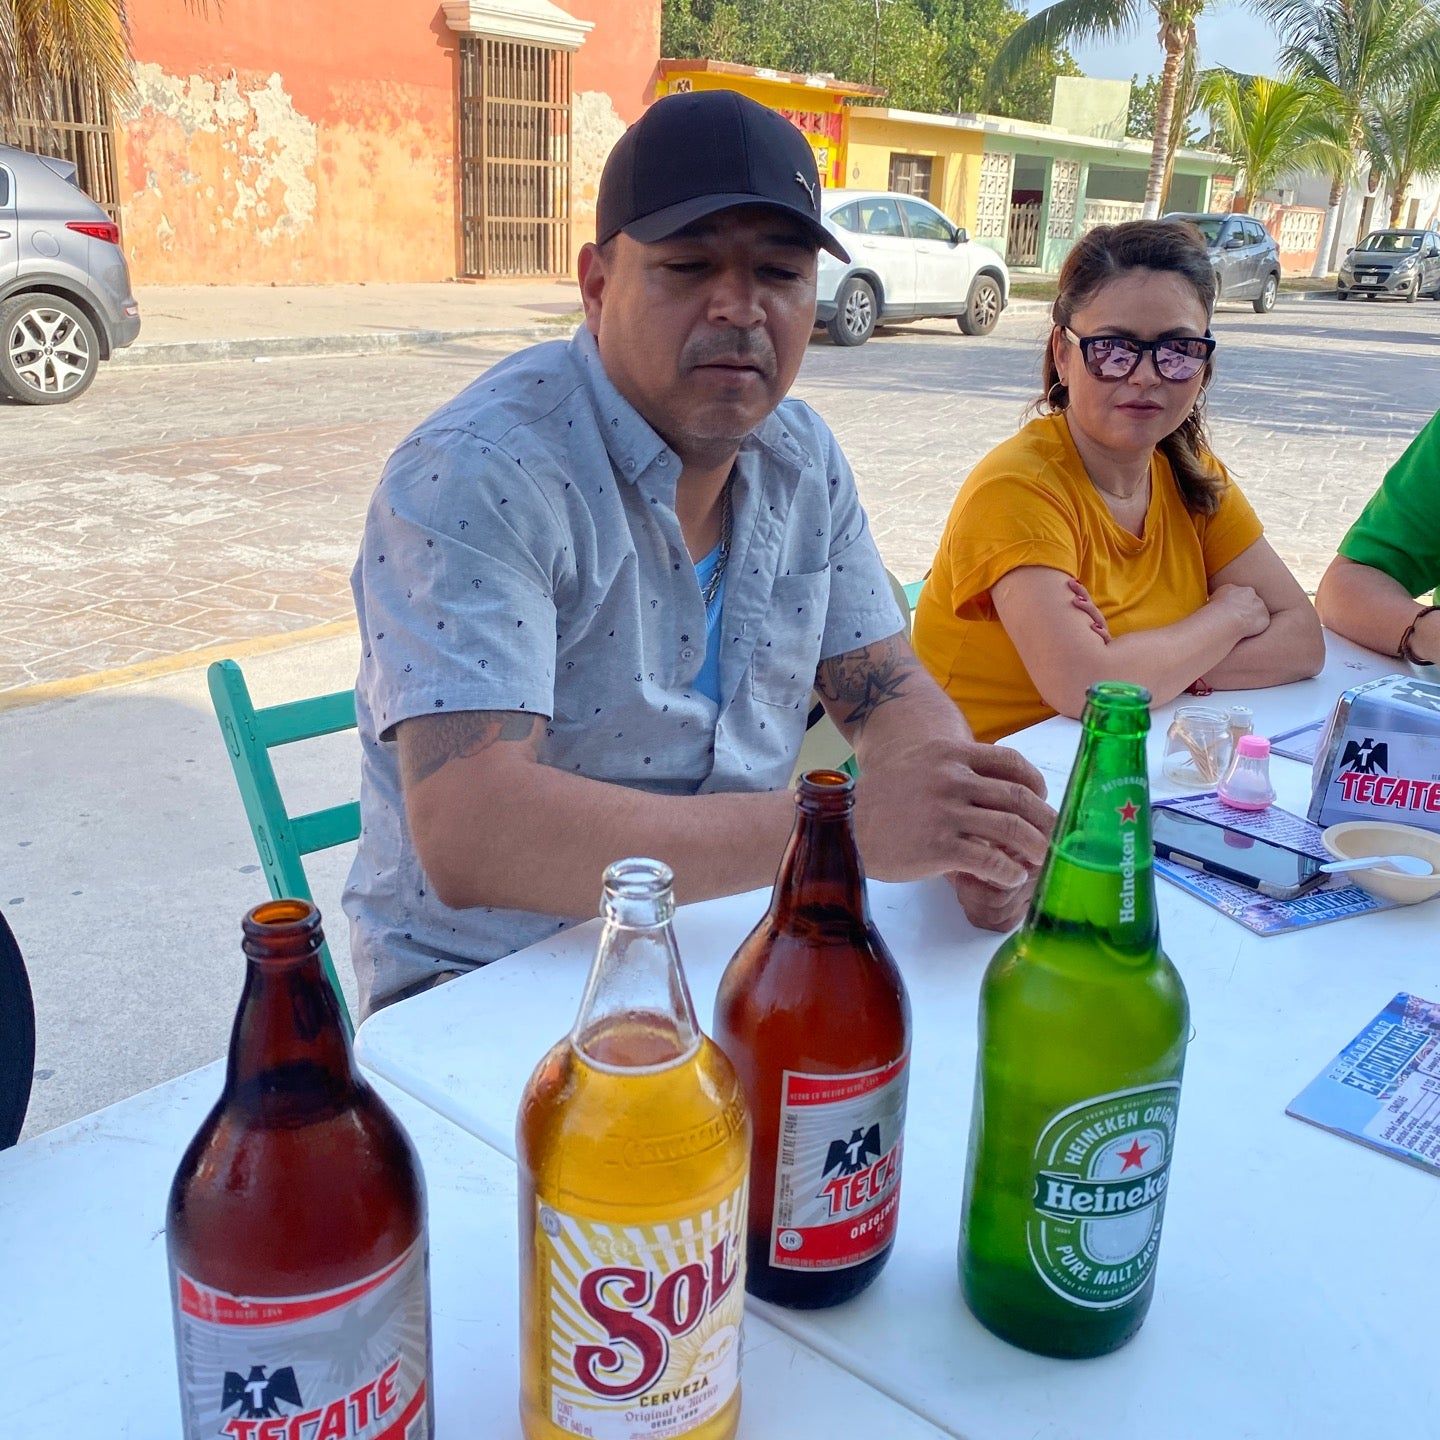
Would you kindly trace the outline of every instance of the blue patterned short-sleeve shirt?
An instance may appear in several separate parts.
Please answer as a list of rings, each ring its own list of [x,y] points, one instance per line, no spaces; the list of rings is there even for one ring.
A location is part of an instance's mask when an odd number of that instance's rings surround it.
[[[430,891],[405,823],[394,731],[401,720],[446,711],[520,711],[544,716],[541,761],[594,779],[664,794],[767,790],[786,786],[804,731],[818,662],[893,634],[903,627],[846,462],[830,430],[804,403],[788,399],[745,440],[734,468],[732,544],[718,635],[719,705],[695,684],[705,657],[706,621],[699,584],[674,510],[680,459],[609,382],[591,334],[583,327],[571,341],[532,346],[486,373],[414,431],[391,456],[371,504],[352,581],[364,651],[355,695],[362,754],[362,835],[344,898],[365,1006],[440,970],[468,969],[528,945],[568,923],[551,916],[487,907],[450,910]]]

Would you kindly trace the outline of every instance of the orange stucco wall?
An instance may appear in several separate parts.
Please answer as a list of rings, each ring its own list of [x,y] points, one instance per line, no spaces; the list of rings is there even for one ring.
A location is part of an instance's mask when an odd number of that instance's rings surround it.
[[[639,118],[651,98],[654,71],[659,58],[660,0],[555,0],[570,14],[595,25],[573,59],[572,170],[573,238],[575,251],[593,238],[595,200],[604,159],[625,128]]]
[[[197,14],[180,0],[130,0],[139,99],[117,128],[127,247],[137,283],[435,280],[456,274],[455,175],[455,40],[436,5],[415,0],[351,0],[343,7],[318,0],[248,0]]]
[[[129,0],[138,101],[119,117],[117,142],[126,243],[137,284],[441,280],[459,274],[457,167],[457,43],[436,0],[230,0],[201,16],[181,0]],[[658,54],[660,0],[557,0],[569,13],[595,24],[574,59],[572,182],[575,248],[593,235],[594,195],[603,161],[615,139],[644,108]]]

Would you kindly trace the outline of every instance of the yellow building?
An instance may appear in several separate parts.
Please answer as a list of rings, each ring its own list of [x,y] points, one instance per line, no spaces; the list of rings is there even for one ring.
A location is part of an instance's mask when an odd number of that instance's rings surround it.
[[[672,94],[704,90],[727,89],[741,93],[781,113],[805,134],[816,154],[817,166],[824,187],[838,187],[846,184],[849,120],[854,113],[848,102],[880,98],[884,92],[876,87],[837,80],[830,75],[807,75],[704,59],[662,59],[659,63],[655,99]]]
[[[844,185],[849,188],[911,193],[931,202],[960,227],[975,228],[985,134],[972,122],[956,117],[881,108],[855,108],[848,111],[849,139]]]

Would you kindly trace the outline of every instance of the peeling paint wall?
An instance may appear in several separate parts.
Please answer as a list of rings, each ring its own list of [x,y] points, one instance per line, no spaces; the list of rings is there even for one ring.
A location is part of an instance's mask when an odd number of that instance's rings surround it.
[[[659,53],[661,0],[556,0],[567,12],[595,26],[575,55],[573,79],[572,144],[572,234],[575,253],[594,238],[595,200],[605,159],[624,129],[639,118],[651,100]]]
[[[136,283],[301,283],[440,280],[460,274],[457,113],[457,38],[432,0],[249,0],[200,13],[180,0],[130,0],[137,98],[116,128],[127,249]],[[613,141],[644,109],[658,55],[660,0],[558,0],[567,11],[595,23],[574,62],[573,231],[575,249],[593,237],[595,188]]]
[[[574,94],[572,110],[572,178],[573,232],[577,248],[594,238],[596,202],[604,163],[612,147],[628,126],[616,111],[611,95],[600,92],[588,91]]]
[[[200,15],[177,0],[131,0],[137,98],[116,125],[127,246],[136,283],[296,283],[440,280],[457,274],[455,39],[435,19],[437,7],[410,0],[355,0],[343,9],[325,0],[251,0]]]

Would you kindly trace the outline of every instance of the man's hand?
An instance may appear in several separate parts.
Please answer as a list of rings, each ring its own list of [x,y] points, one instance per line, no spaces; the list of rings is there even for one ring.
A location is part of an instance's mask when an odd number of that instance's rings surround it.
[[[969,878],[957,891],[976,924],[999,926],[1015,905],[1023,905],[1046,853],[1056,815],[1044,801],[1046,786],[1039,772],[1015,751],[974,741],[958,709],[924,670],[902,634],[822,662],[816,682],[829,714],[855,747],[861,766],[856,795],[856,832],[868,874],[878,879],[904,881],[942,874]]]
[[[1044,801],[1045,784],[1038,771],[1015,750],[933,735],[892,747],[880,757],[867,756],[857,788],[856,828],[868,872],[880,879],[900,881],[941,873],[959,873],[1005,893],[1028,887],[1045,858],[1055,815]]]
[[[1004,933],[1012,930],[1024,916],[1034,889],[1034,877],[1014,890],[998,890],[959,872],[947,876],[970,922],[978,928]]]

